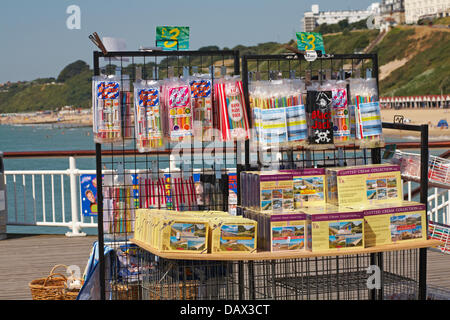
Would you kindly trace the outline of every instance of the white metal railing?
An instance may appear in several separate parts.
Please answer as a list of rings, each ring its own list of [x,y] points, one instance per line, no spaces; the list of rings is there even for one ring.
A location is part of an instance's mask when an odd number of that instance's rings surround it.
[[[57,227],[67,227],[72,230],[66,233],[66,236],[84,236],[87,234],[82,232],[82,228],[97,228],[97,223],[93,217],[84,217],[81,206],[82,198],[80,183],[80,175],[85,174],[96,174],[96,170],[80,170],[76,168],[76,161],[74,157],[69,157],[69,169],[65,170],[10,170],[4,172],[4,179],[7,190],[7,201],[8,209],[14,212],[8,212],[8,219],[7,224],[13,226],[34,226]],[[149,171],[142,169],[122,169],[124,173],[131,174],[144,173]],[[175,159],[171,154],[170,161],[170,171],[175,172],[180,170],[176,167]],[[66,214],[66,201],[70,202],[70,219]],[[64,181],[64,177],[68,177],[68,181],[69,191],[67,192]],[[103,173],[108,174],[112,173],[112,170],[103,170]],[[36,193],[39,188],[40,196]],[[59,177],[59,184],[56,178]],[[12,201],[13,205],[9,205]],[[41,210],[37,210],[39,206]]]
[[[84,236],[82,228],[97,228],[97,223],[93,217],[85,217],[82,212],[81,205],[80,174],[95,174],[96,170],[80,170],[76,168],[76,162],[74,157],[69,157],[69,170],[53,170],[5,171],[4,177],[7,188],[7,203],[14,203],[8,207],[14,211],[8,213],[7,225],[29,226],[68,227],[71,231],[66,233],[67,236]],[[446,224],[450,224],[450,190],[437,188],[430,188],[428,199],[428,215],[430,220]],[[412,182],[408,180],[406,187],[409,201],[413,200],[412,193]],[[66,215],[66,207],[70,202],[70,215]],[[64,177],[68,177],[68,183],[69,191],[67,192],[66,183]],[[41,195],[36,194],[39,188]],[[129,171],[139,172],[139,169]],[[21,221],[20,216],[25,217]],[[40,213],[38,207],[42,208]],[[47,198],[50,193],[50,199]],[[31,181],[31,185],[27,182]]]
[[[428,216],[431,221],[436,222],[442,223],[448,225],[450,222],[450,190],[438,188],[430,188],[428,192]],[[408,201],[412,201],[412,182],[408,181],[406,186],[408,194]]]
[[[8,212],[8,219],[7,224],[17,226],[37,226],[60,227],[67,227],[72,230],[66,233],[67,236],[83,236],[87,234],[81,232],[82,228],[97,227],[94,217],[84,217],[81,208],[81,194],[79,184],[79,178],[81,174],[95,174],[97,170],[80,170],[76,168],[76,162],[74,157],[69,157],[69,169],[65,170],[12,170],[4,172],[4,179],[7,190],[7,204],[13,201],[13,205],[8,207],[13,209],[13,213]],[[70,203],[70,218],[66,217],[66,202],[68,199]],[[69,178],[69,198],[67,195],[64,176]],[[41,209],[42,214],[38,214],[38,205]],[[38,189],[40,190],[40,197],[36,194]],[[27,183],[31,180],[31,186]],[[18,183],[22,189],[20,192]],[[50,201],[47,200],[50,193]],[[21,215],[24,219],[19,219]],[[59,183],[56,181],[58,176]]]

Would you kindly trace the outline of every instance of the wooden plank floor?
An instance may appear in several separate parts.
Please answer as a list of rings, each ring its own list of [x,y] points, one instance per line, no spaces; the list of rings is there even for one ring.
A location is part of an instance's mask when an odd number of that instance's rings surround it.
[[[78,265],[83,273],[88,261],[92,245],[97,238],[96,236],[80,237],[69,238],[63,235],[8,235],[8,239],[0,241],[0,300],[31,300],[32,298],[28,284],[31,280],[47,276],[54,265],[58,264],[71,265]],[[56,270],[66,275],[63,267]]]
[[[428,250],[427,259],[427,283],[428,285],[441,287],[449,291],[450,291],[450,254],[444,254],[436,251]]]
[[[53,266],[57,264],[74,265],[78,265],[83,273],[86,266],[93,243],[97,238],[94,236],[71,238],[57,235],[8,235],[8,239],[0,241],[0,300],[30,300],[31,296],[28,284],[31,280],[42,277],[47,276]],[[437,286],[450,291],[450,255],[436,252],[428,250],[428,258],[427,262],[428,270],[427,275],[428,285]]]

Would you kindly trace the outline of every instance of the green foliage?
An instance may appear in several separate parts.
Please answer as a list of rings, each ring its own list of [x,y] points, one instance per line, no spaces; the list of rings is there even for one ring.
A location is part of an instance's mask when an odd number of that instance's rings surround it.
[[[198,50],[201,51],[216,51],[221,49],[217,46],[213,45],[209,46],[207,46],[199,48]]]
[[[380,82],[380,95],[405,95],[440,94],[441,90],[445,93],[450,92],[450,44],[450,33],[436,30],[420,40],[420,44],[412,36],[416,33],[414,28],[396,28],[391,30],[377,46],[371,51],[378,53],[380,67],[391,61],[413,55],[412,59],[403,66],[395,70]],[[33,111],[38,110],[53,110],[68,105],[84,108],[91,107],[91,82],[93,73],[85,62],[77,61],[65,67],[58,76],[58,82],[55,83],[55,78],[41,78],[27,82],[13,83],[0,88],[0,113]],[[333,35],[324,35],[324,41],[326,52],[335,54],[352,53],[357,49],[363,49],[378,36],[378,30],[359,30],[357,31],[348,31]],[[158,62],[160,79],[167,76],[167,67],[173,66],[175,73],[182,74],[182,69],[177,67],[188,64],[200,66],[199,72],[208,72],[208,66],[212,63],[217,63],[221,66],[222,58],[208,59],[197,57],[169,57]],[[278,54],[288,52],[281,44],[274,42],[267,42],[252,46],[237,45],[231,50],[239,50],[241,55],[250,54]],[[155,60],[147,59],[143,65],[142,60],[123,66],[122,73],[127,74],[134,78],[136,67],[141,67],[144,78],[152,78],[155,64]],[[279,65],[275,62],[261,62],[258,70],[289,70],[302,70],[297,61],[287,61]],[[218,46],[205,46],[200,50],[217,50]],[[249,62],[249,71],[255,71],[257,65],[253,62]],[[115,65],[111,64],[107,66],[109,73],[114,73]],[[296,39],[289,41],[288,45],[296,47]],[[345,30],[349,30],[353,24],[349,24]],[[311,64],[313,68],[319,67],[315,63]],[[287,71],[281,76],[289,77]],[[341,22],[341,27],[346,27],[345,22]],[[261,73],[262,79],[267,75]],[[328,67],[325,62],[322,67]],[[300,76],[298,71],[295,76]]]
[[[386,78],[381,82],[380,89],[382,95],[395,95],[399,96],[410,95],[441,94],[441,89],[444,94],[450,92],[450,55],[447,53],[450,52],[450,33],[446,32],[433,32],[431,37],[426,38],[426,47],[413,56],[405,65],[395,70]],[[395,46],[404,47],[404,42],[409,42],[405,40],[395,43]],[[383,61],[387,61],[385,56],[381,56]],[[399,54],[399,59],[406,54]],[[414,46],[410,50],[417,50]],[[383,40],[382,44],[385,45]]]
[[[450,25],[450,16],[446,16],[448,17],[437,18],[433,20],[433,24],[436,25]]]
[[[348,19],[344,19],[335,24],[322,24],[317,27],[316,27],[314,31],[323,34],[336,33],[340,32],[344,32],[348,33],[349,31],[356,30],[361,30],[368,29],[367,26],[367,19],[360,20],[352,23],[348,23]]]
[[[42,82],[42,79],[23,84],[16,84],[9,86],[6,92],[0,92],[0,113],[25,112],[40,110],[54,110],[67,105],[78,107],[90,107],[91,103],[91,81],[93,72],[88,69],[78,74],[73,76],[64,83],[54,83],[54,78],[48,78],[53,81]]]
[[[349,53],[353,53],[355,49],[362,49],[368,46],[370,42],[375,39],[379,32],[378,30],[368,30],[366,31],[355,31],[346,33],[342,33],[337,35],[324,35],[324,41],[325,49],[327,53],[341,54]]]
[[[81,60],[78,60],[66,66],[60,73],[57,79],[58,82],[64,82],[69,79],[87,70],[89,70],[89,65],[85,62]]]
[[[394,27],[385,37],[382,42],[375,46],[372,51],[374,53],[378,53],[379,59],[379,64],[383,65],[387,63],[396,59],[401,59],[409,55],[410,51],[413,47],[415,41],[409,37],[415,34],[415,28],[407,28],[409,29]]]

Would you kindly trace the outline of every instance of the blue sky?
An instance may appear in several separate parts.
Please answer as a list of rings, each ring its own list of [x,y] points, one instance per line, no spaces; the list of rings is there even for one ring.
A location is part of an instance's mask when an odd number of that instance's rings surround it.
[[[92,65],[92,51],[96,49],[87,36],[95,31],[102,37],[106,36],[122,38],[126,40],[128,50],[137,50],[141,45],[154,46],[156,26],[169,25],[190,26],[190,49],[194,50],[207,45],[216,45],[231,48],[239,44],[250,45],[271,41],[286,42],[295,37],[295,32],[301,31],[301,20],[305,11],[310,11],[311,4],[319,4],[321,10],[366,9],[374,0],[316,0],[310,1],[288,0],[229,0],[225,1],[171,0],[162,1],[126,0],[93,1],[83,0],[2,0],[0,6],[0,38],[2,45],[0,64],[0,82],[26,80],[32,80],[39,77],[56,77],[64,66],[76,60],[81,59]],[[69,16],[66,12],[68,5],[78,5],[81,10],[81,30],[68,30],[65,22]]]

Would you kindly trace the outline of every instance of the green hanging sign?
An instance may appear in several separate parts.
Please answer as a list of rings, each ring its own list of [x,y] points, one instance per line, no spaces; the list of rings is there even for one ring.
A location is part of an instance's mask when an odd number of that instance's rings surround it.
[[[156,26],[156,45],[166,51],[181,50],[189,50],[189,27],[169,26]]]
[[[325,54],[325,50],[324,45],[323,38],[322,34],[315,32],[298,32],[297,34],[296,32],[298,50],[302,51],[313,50],[318,50],[322,52],[322,54]]]

